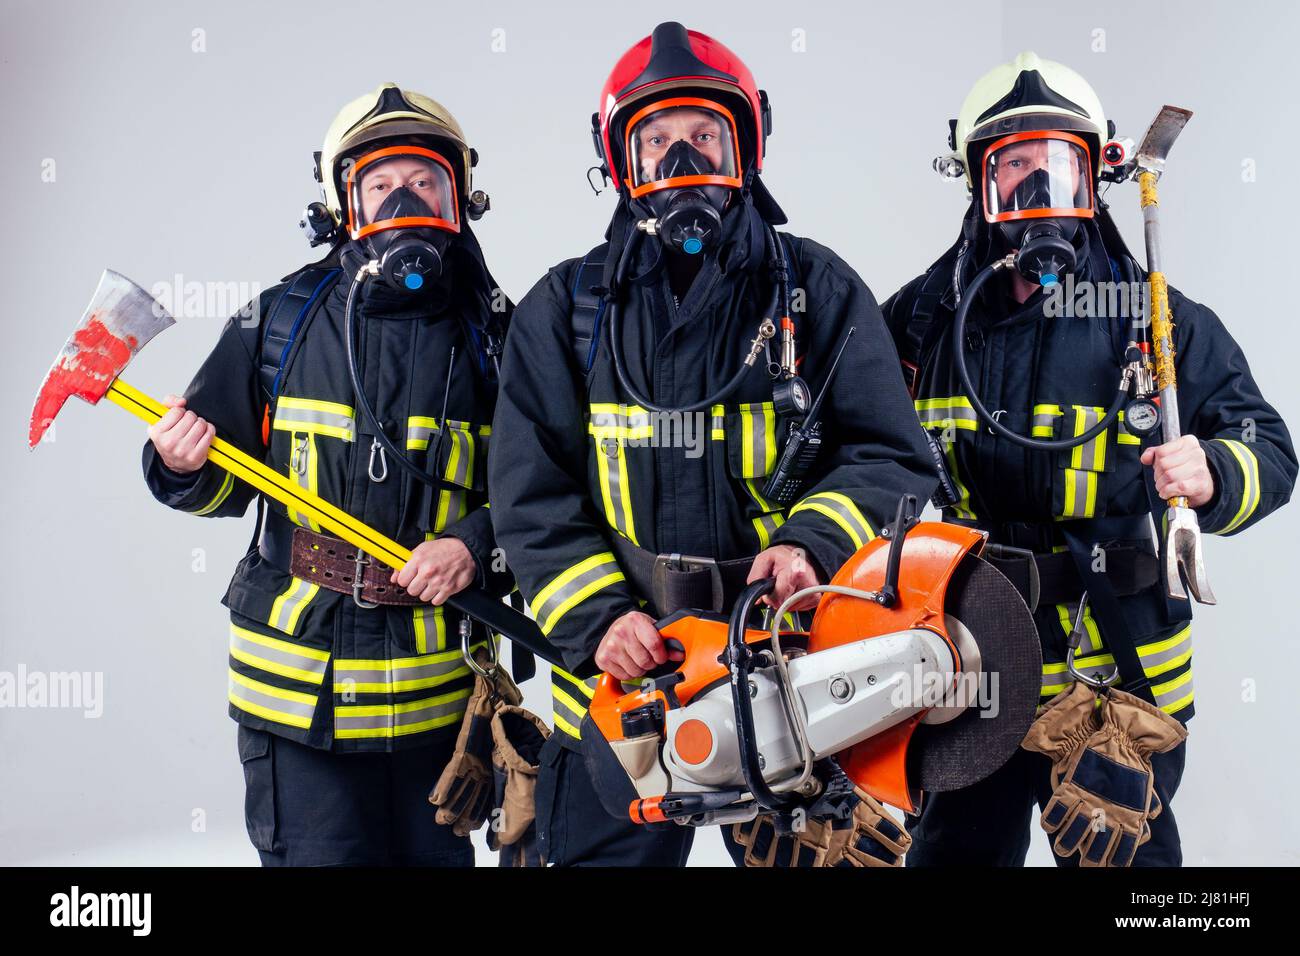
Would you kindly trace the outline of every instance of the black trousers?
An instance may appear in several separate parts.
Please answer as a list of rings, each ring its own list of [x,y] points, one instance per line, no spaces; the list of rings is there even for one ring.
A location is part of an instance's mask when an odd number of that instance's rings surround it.
[[[427,746],[389,753],[335,753],[314,748],[241,724],[238,729],[239,752],[246,783],[246,820],[249,836],[264,866],[473,866],[474,856],[470,840],[437,823],[428,795],[451,755],[455,737]]]
[[[1023,866],[1033,832],[1053,841],[1056,836],[1042,833],[1038,817],[1051,796],[1050,759],[1045,755],[1021,749],[1002,768],[973,786],[952,792],[925,794],[920,815],[908,818],[908,830],[914,840],[905,862],[910,867],[962,865],[1016,867]],[[1177,867],[1182,865],[1181,843],[1171,803],[1183,774],[1186,751],[1185,742],[1167,753],[1152,755],[1154,786],[1164,808],[1160,815],[1150,823],[1151,839],[1137,850],[1132,865],[1147,867]],[[1065,858],[1052,854],[1058,866],[1078,866],[1078,854]]]

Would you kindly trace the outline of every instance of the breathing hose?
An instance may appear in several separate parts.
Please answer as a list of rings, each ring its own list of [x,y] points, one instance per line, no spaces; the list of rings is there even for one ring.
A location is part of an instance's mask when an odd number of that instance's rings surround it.
[[[1115,396],[1107,410],[1096,424],[1079,435],[1067,439],[1049,440],[1036,439],[1016,433],[1000,423],[986,408],[979,397],[966,364],[965,351],[965,335],[970,306],[986,282],[1000,271],[1014,264],[1014,254],[995,261],[976,274],[962,296],[955,315],[952,340],[954,363],[962,387],[976,415],[997,435],[1023,447],[1044,451],[1063,451],[1085,444],[1104,432],[1116,421],[1120,410],[1126,402],[1131,377],[1129,371],[1125,369]]]

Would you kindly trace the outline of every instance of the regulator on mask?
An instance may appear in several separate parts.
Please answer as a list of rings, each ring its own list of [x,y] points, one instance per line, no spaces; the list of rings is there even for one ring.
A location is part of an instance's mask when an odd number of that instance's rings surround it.
[[[417,294],[442,274],[444,255],[453,238],[460,231],[454,174],[448,161],[432,149],[411,145],[380,148],[358,158],[348,171],[349,233],[372,260],[372,269],[394,289]]]
[[[1024,277],[1045,287],[1055,284],[1078,265],[1074,242],[1081,220],[1095,215],[1088,145],[1083,139],[1062,131],[1028,131],[1002,137],[988,146],[983,157],[983,208],[986,221],[996,229],[1009,248],[1016,250],[1015,266]]]
[[[667,251],[696,256],[715,247],[721,237],[722,216],[733,189],[741,189],[740,165],[734,117],[722,104],[694,97],[678,97],[655,102],[634,114],[629,121],[626,148],[629,194],[649,215],[637,227],[658,238]]]

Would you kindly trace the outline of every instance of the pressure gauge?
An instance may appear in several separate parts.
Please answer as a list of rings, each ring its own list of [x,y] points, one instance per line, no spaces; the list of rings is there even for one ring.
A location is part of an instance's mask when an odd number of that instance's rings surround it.
[[[775,385],[773,389],[773,399],[776,412],[780,415],[802,418],[808,413],[812,401],[811,392],[806,382],[797,375]]]
[[[1161,412],[1157,403],[1148,398],[1136,398],[1127,405],[1124,411],[1124,425],[1129,432],[1141,439],[1145,439],[1154,434],[1161,424]]]

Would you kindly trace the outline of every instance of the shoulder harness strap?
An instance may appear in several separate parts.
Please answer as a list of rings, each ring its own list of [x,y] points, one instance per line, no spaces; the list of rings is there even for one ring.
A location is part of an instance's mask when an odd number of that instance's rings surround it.
[[[585,373],[591,370],[598,347],[601,321],[605,310],[606,303],[603,297],[595,291],[602,286],[604,269],[609,247],[607,242],[588,252],[577,270],[572,295],[571,320],[572,346],[575,362]]]
[[[307,266],[290,279],[272,305],[264,319],[259,361],[259,383],[265,404],[264,418],[262,431],[264,443],[268,441],[271,410],[277,398],[297,337],[312,309],[321,296],[337,279],[342,271],[336,264]]]

